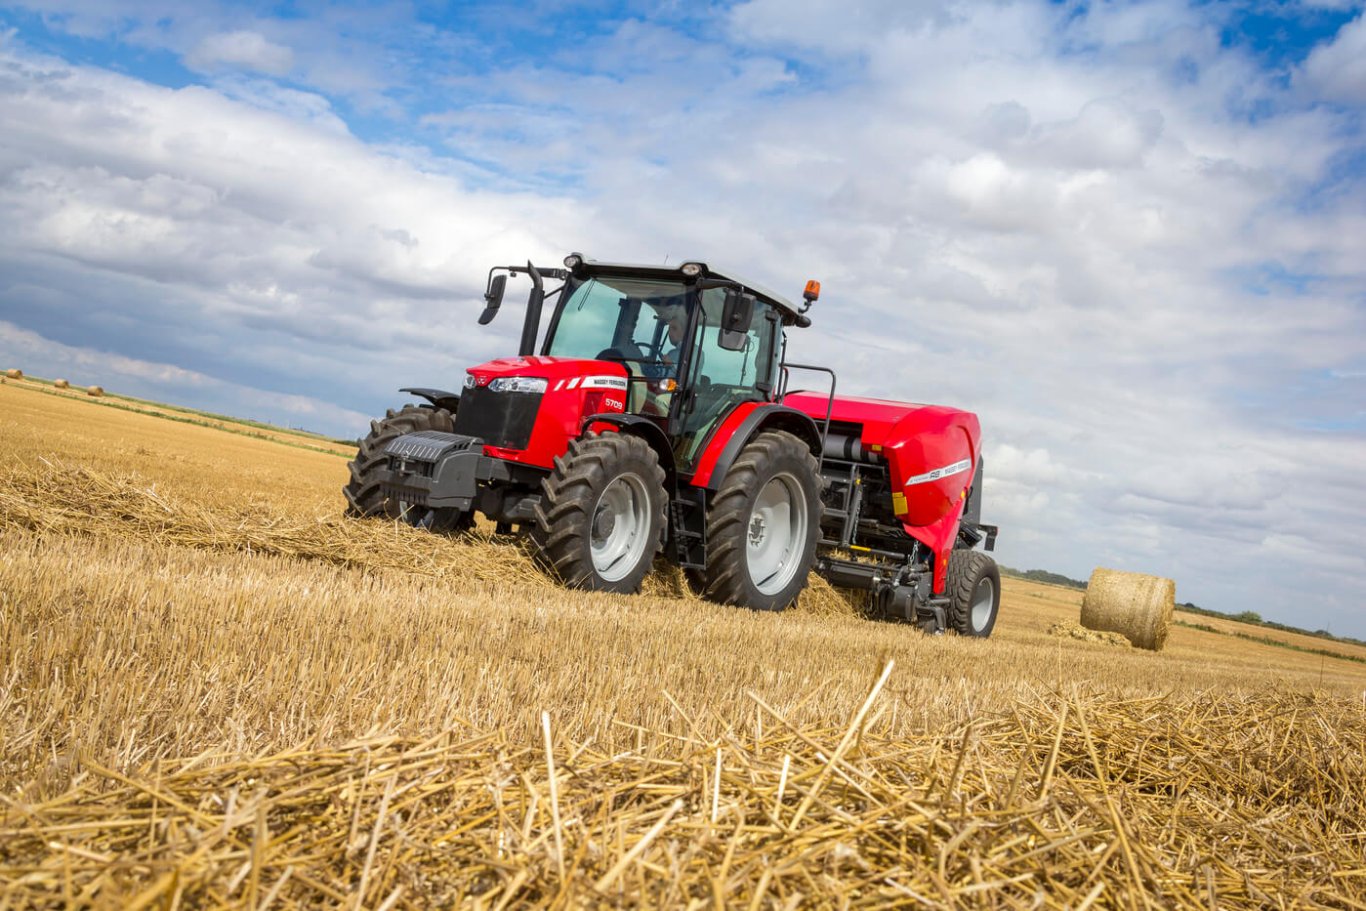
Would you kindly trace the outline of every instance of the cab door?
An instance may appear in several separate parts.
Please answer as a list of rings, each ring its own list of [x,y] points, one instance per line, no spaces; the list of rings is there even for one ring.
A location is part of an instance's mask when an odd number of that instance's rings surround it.
[[[777,312],[765,302],[756,300],[749,330],[742,332],[725,332],[721,325],[725,289],[708,289],[702,292],[686,381],[681,384],[686,394],[676,396],[676,425],[680,428],[675,447],[675,455],[680,472],[692,472],[709,435],[734,407],[745,402],[771,400],[775,379],[780,323]]]

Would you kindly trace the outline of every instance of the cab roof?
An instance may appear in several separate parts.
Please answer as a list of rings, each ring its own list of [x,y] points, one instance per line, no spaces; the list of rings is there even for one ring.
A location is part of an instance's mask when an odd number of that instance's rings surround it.
[[[743,278],[733,271],[715,266],[702,260],[692,259],[681,260],[678,265],[626,263],[595,260],[579,254],[573,254],[581,257],[581,264],[574,272],[591,276],[597,274],[622,274],[638,277],[690,281],[681,271],[684,265],[695,263],[701,267],[700,277],[729,281],[739,285],[747,292],[777,308],[782,315],[785,323],[809,327],[811,321],[788,299],[759,284]]]

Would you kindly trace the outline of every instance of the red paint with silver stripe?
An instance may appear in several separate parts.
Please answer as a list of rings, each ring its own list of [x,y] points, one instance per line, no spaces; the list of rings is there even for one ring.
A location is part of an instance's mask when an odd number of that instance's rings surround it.
[[[864,451],[879,451],[888,464],[892,490],[905,496],[904,509],[894,497],[905,532],[930,547],[936,554],[934,592],[944,592],[948,558],[956,539],[967,492],[974,478],[980,449],[980,425],[976,414],[949,407],[842,396],[835,398],[831,418],[834,424],[858,425]],[[820,425],[824,421],[829,398],[816,393],[794,393],[785,397],[783,404],[809,414]]]
[[[527,448],[523,451],[484,446],[484,454],[505,460],[547,469],[553,468],[555,458],[566,451],[570,440],[579,437],[583,417],[590,414],[623,411],[628,385],[626,367],[616,362],[556,357],[530,356],[497,359],[471,368],[467,371],[476,385],[482,387],[499,377],[533,377],[547,379],[547,386]]]

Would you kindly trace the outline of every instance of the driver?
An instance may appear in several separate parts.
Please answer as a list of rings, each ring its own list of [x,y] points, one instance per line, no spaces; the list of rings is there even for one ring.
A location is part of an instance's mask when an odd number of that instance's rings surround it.
[[[668,413],[673,391],[677,384],[675,379],[681,355],[681,349],[686,330],[687,314],[686,308],[677,302],[650,303],[657,320],[666,323],[666,338],[662,343],[657,363],[653,369],[647,366],[644,371],[652,380],[645,384],[645,396],[641,409],[643,413],[661,415]]]
[[[686,310],[682,305],[675,303],[667,303],[658,305],[653,305],[657,319],[667,322],[667,344],[661,351],[661,362],[677,367],[681,352],[681,346],[686,328]]]

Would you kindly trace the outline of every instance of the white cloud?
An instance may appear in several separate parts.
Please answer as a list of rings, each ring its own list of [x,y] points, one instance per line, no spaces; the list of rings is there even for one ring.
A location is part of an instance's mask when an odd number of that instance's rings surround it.
[[[290,48],[271,42],[258,32],[245,30],[215,33],[204,37],[185,57],[185,63],[193,69],[210,71],[224,67],[237,67],[277,76],[286,75],[294,66],[294,55]]]
[[[1366,15],[1360,15],[1340,29],[1334,41],[1316,48],[1305,61],[1298,75],[1300,83],[1317,97],[1333,102],[1348,105],[1366,105]]]
[[[640,21],[489,72],[434,72],[453,102],[424,121],[454,157],[363,144],[325,95],[235,75],[177,91],[16,51],[1,51],[0,220],[0,316],[64,344],[183,367],[212,378],[377,411],[396,385],[457,383],[462,367],[515,345],[517,313],[506,312],[489,332],[474,332],[475,301],[489,265],[531,259],[554,263],[569,248],[621,260],[697,256],[736,265],[767,285],[797,293],[808,276],[824,280],[813,329],[793,333],[793,358],[836,365],[842,391],[960,405],[981,413],[988,459],[986,519],[1001,523],[1001,560],[1085,577],[1097,563],[1174,575],[1184,599],[1348,631],[1361,591],[1356,542],[1366,535],[1366,436],[1358,377],[1366,360],[1366,272],[1359,250],[1366,226],[1366,181],[1342,164],[1363,150],[1352,113],[1303,102],[1309,90],[1348,106],[1358,19],[1308,62],[1291,92],[1246,55],[1224,48],[1209,9],[1168,1],[1075,9],[1045,4],[870,4],[852,8],[755,0],[723,15],[730,44]],[[294,51],[297,79],[351,58],[277,22],[258,31]],[[332,98],[374,88],[373,60],[347,85],[327,81]],[[176,38],[185,54],[205,35]]]

